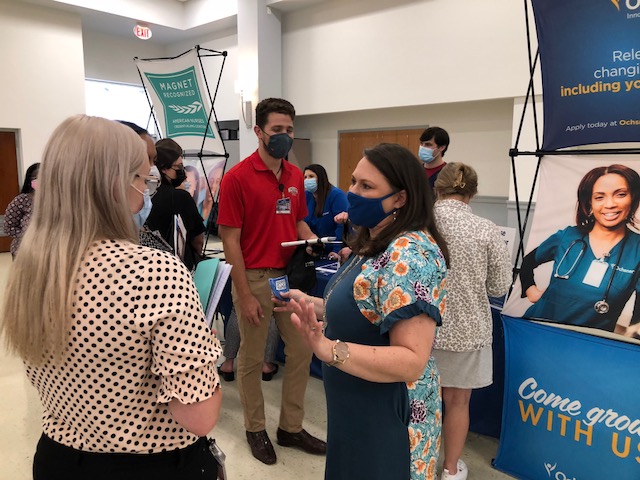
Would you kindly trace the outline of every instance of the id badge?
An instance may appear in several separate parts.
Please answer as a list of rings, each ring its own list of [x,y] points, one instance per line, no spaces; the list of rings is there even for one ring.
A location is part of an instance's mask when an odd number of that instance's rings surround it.
[[[216,443],[214,439],[208,439],[209,445],[209,449],[215,460],[218,466],[217,480],[227,480],[226,468],[225,465],[226,456]]]
[[[281,198],[277,200],[276,207],[276,214],[291,214],[291,199],[289,198]]]
[[[283,276],[274,278],[270,278],[269,281],[270,287],[273,294],[277,299],[284,301],[289,301],[289,299],[281,296],[280,293],[289,291],[289,286],[287,274]]]
[[[593,260],[584,278],[582,283],[588,285],[598,288],[601,284],[604,277],[609,267],[609,263],[598,260]]]

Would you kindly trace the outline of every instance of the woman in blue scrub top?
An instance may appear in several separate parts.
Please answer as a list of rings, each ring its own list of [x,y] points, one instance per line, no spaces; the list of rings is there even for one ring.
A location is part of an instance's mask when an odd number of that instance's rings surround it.
[[[578,188],[577,226],[568,227],[552,235],[524,258],[520,274],[522,286],[522,297],[526,296],[533,304],[525,313],[524,317],[545,319],[553,321],[596,328],[613,332],[621,312],[635,291],[636,295],[631,324],[640,323],[640,283],[639,276],[640,248],[640,235],[628,227],[638,228],[638,222],[635,216],[640,202],[640,177],[636,171],[623,165],[594,168],[584,176]],[[535,284],[533,271],[537,266],[550,261],[554,262],[553,271],[548,288],[541,291]]]
[[[334,217],[338,214],[347,211],[348,205],[346,194],[338,188],[330,184],[326,171],[321,165],[312,164],[304,168],[304,181],[308,215],[305,220],[313,233],[320,237],[336,237],[337,242],[343,239],[343,224],[335,222]],[[331,259],[339,259],[338,251],[343,247],[340,243],[326,245],[324,253]]]

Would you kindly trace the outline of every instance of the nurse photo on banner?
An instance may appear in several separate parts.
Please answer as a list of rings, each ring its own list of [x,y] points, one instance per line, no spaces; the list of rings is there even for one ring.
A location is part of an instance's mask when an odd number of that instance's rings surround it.
[[[638,208],[640,201],[640,178],[637,160],[617,162],[608,157],[596,160],[577,157],[543,158],[540,187],[528,248],[519,273],[519,279],[503,311],[508,315],[544,320],[603,330],[640,339],[640,219]],[[577,182],[577,187],[571,187],[573,177]],[[567,217],[570,210],[573,220]]]

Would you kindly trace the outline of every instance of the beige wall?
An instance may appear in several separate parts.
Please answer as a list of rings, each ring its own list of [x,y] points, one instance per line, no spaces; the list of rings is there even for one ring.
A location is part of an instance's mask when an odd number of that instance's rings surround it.
[[[140,85],[141,81],[133,59],[134,57],[147,58],[157,58],[166,56],[166,50],[164,46],[141,40],[134,37],[127,38],[96,32],[83,31],[85,74],[87,78]]]
[[[327,170],[331,182],[337,182],[338,131],[351,129],[366,130],[391,127],[396,128],[413,127],[429,125],[443,127],[450,133],[451,143],[444,160],[451,162],[457,161],[470,164],[477,170],[479,177],[479,195],[507,197],[509,192],[510,162],[508,151],[510,147],[513,112],[513,102],[509,99],[478,102],[465,102],[442,105],[383,109],[321,115],[300,116],[296,120],[296,136],[312,139],[312,162],[322,164]]]
[[[41,160],[41,155],[47,140],[54,128],[63,120],[73,114],[84,113],[84,75],[83,50],[80,17],[74,14],[48,9],[10,0],[0,0],[0,64],[3,70],[0,86],[0,129],[19,130],[19,172],[22,177],[28,166]]]
[[[528,80],[524,11],[522,2],[501,0],[433,0],[427,1],[405,0],[382,0],[356,1],[330,0],[313,7],[286,15],[283,24],[283,92],[296,106],[300,114],[311,114],[516,97],[525,94]]]

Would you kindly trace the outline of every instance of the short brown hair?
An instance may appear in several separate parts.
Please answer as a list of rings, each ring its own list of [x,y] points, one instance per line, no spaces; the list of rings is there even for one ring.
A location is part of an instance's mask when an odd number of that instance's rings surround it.
[[[295,118],[295,108],[290,102],[284,99],[276,98],[268,98],[261,101],[256,107],[255,113],[256,115],[256,125],[261,129],[263,129],[267,122],[270,113],[278,113],[290,116],[292,122]]]
[[[183,155],[183,150],[181,146],[174,140],[170,138],[164,138],[159,140],[155,144],[155,146],[172,150],[178,153],[179,157]]]

